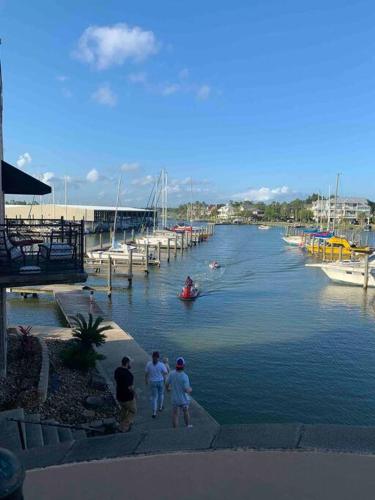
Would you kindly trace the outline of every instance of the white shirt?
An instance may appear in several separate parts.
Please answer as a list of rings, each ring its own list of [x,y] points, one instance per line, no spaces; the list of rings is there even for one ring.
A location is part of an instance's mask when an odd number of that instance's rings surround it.
[[[152,361],[149,361],[146,365],[145,372],[148,376],[149,381],[152,382],[160,382],[164,380],[164,375],[168,375],[168,371],[166,367],[163,363],[159,361],[155,364],[154,365]]]

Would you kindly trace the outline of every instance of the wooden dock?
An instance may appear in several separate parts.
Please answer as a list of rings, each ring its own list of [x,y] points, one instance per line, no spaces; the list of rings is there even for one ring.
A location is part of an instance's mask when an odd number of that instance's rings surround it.
[[[95,317],[101,316],[105,319],[108,319],[91,294],[87,295],[82,291],[69,291],[67,292],[58,292],[54,293],[55,300],[69,325],[72,326],[71,317],[79,313],[87,316],[90,312]]]

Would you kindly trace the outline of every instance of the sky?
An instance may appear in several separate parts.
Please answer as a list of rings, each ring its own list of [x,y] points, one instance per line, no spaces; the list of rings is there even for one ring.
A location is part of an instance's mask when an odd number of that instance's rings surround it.
[[[336,173],[341,173],[340,194],[375,198],[374,168],[375,156],[375,5],[374,1],[322,0],[309,1],[293,0],[214,0],[179,2],[171,0],[129,2],[125,0],[0,0],[0,28],[4,97],[4,147],[5,159],[54,186],[56,203],[64,200],[64,177],[68,180],[68,203],[115,204],[117,180],[122,172],[121,204],[146,207],[152,186],[161,169],[167,169],[169,182],[168,203],[175,205],[194,199],[213,203],[245,199],[260,201],[286,200],[316,192],[327,193],[329,184],[334,189]]]

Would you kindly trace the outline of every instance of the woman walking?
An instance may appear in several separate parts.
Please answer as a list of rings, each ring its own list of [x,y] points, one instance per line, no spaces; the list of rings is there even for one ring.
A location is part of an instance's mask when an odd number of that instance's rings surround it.
[[[152,408],[152,418],[156,418],[157,410],[162,411],[164,402],[164,382],[167,375],[168,371],[165,365],[160,360],[160,356],[158,351],[154,351],[152,354],[152,361],[150,361],[146,364],[145,373],[145,381],[146,385],[150,384],[150,388]]]

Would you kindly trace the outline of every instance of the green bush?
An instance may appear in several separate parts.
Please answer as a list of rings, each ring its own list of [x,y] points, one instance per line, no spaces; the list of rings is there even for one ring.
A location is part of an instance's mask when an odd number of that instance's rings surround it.
[[[95,322],[91,313],[88,316],[88,320],[86,320],[82,314],[77,314],[76,316],[72,316],[71,319],[75,326],[74,326],[72,334],[75,339],[80,343],[83,349],[90,349],[94,345],[98,347],[105,342],[106,337],[103,332],[113,328],[109,325],[100,326],[103,321],[103,317],[97,317]]]
[[[90,369],[95,368],[97,361],[105,358],[103,355],[99,354],[91,348],[87,349],[87,348],[82,349],[82,347],[76,342],[72,343],[61,352],[61,358],[64,365],[70,368],[74,369],[78,369],[83,371],[87,371]]]

